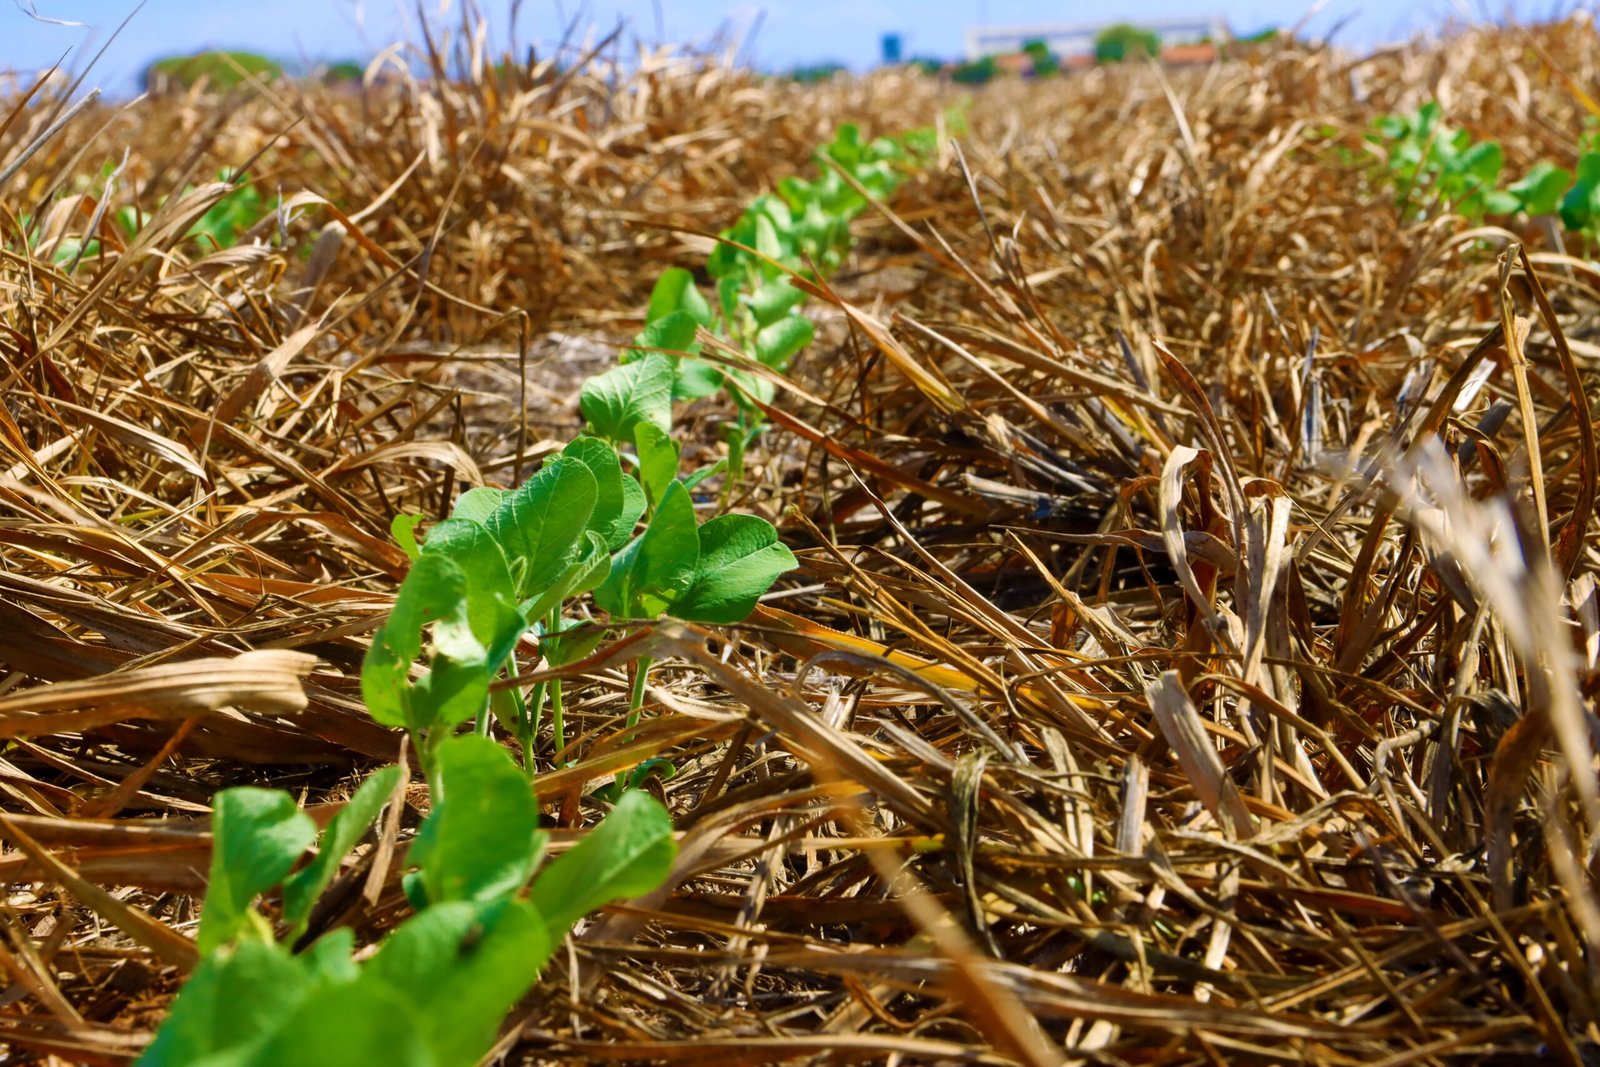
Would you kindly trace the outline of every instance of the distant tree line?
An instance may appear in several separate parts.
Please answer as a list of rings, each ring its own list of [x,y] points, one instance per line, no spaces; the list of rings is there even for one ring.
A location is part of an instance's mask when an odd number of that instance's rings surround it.
[[[154,92],[190,89],[203,80],[213,89],[228,90],[255,79],[269,81],[284,77],[287,72],[281,63],[264,55],[243,50],[209,50],[198,53],[158,58],[144,69],[142,80],[145,89]],[[361,80],[365,69],[363,63],[347,60],[319,65],[309,72],[314,76],[331,83]]]

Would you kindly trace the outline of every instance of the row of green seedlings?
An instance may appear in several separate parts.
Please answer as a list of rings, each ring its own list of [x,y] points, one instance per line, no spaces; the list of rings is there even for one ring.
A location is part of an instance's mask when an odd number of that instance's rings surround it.
[[[755,349],[761,362],[781,371],[795,352],[799,301],[772,263],[810,270],[834,269],[848,250],[848,220],[860,207],[825,177],[816,183],[785,182],[783,203],[761,197],[725,237],[749,249],[718,253],[710,270],[719,281],[718,316],[673,271],[657,286],[639,348],[626,363],[585,383],[579,404],[589,427],[515,491],[475,487],[418,543],[419,517],[397,516],[391,531],[412,562],[387,620],[375,635],[360,673],[363,699],[376,722],[405,729],[427,781],[431,805],[407,854],[403,889],[415,912],[361,959],[350,928],[328,929],[331,887],[342,862],[407,785],[399,765],[372,773],[321,832],[288,792],[247,787],[221,791],[214,803],[212,863],[198,937],[199,962],[141,1063],[145,1067],[247,1067],[384,1062],[412,1067],[467,1067],[490,1050],[503,1020],[577,920],[605,904],[649,891],[665,879],[675,854],[670,815],[640,784],[641,767],[611,783],[611,811],[575,848],[547,864],[538,797],[530,786],[543,713],[549,708],[556,761],[567,748],[561,682],[516,686],[517,649],[531,632],[548,667],[561,668],[595,651],[613,627],[668,617],[706,624],[737,624],[796,561],[769,521],[731,512],[698,523],[693,493],[720,465],[683,476],[672,430],[673,400],[725,388],[740,406],[740,434],[753,430],[751,398],[772,396],[760,378],[698,359],[684,321]],[[899,178],[877,164],[904,157],[847,129],[827,149],[873,195],[887,195]],[[627,707],[627,729],[638,723],[650,663],[636,662]],[[256,903],[280,890],[283,937]],[[611,619],[609,626],[587,621],[579,610],[585,596]],[[495,722],[518,743],[522,763],[489,734]],[[315,844],[316,858],[297,871],[296,863]]]
[[[775,388],[767,375],[700,358],[702,328],[778,375],[787,373],[792,358],[814,340],[814,324],[803,314],[807,295],[793,280],[830,275],[843,261],[851,246],[851,224],[873,201],[890,197],[911,169],[925,163],[937,150],[937,134],[929,128],[865,141],[856,125],[844,124],[817,153],[819,176],[810,180],[795,175],[780,181],[776,192],[755,198],[735,225],[726,230],[704,266],[714,296],[709,301],[690,270],[669,267],[659,278],[649,300],[645,327],[622,357],[622,365],[588,384],[583,398],[602,391],[669,391],[674,399],[691,400],[725,392],[735,406],[737,417],[725,426],[727,486],[742,481],[747,450],[765,427],[761,407],[771,401]],[[650,359],[650,355],[668,353],[670,360]]]
[[[531,630],[552,667],[599,642],[603,627],[579,637],[562,624],[574,600],[589,591],[617,622],[672,614],[702,622],[738,622],[794,559],[769,523],[751,516],[721,515],[699,526],[682,480],[646,483],[624,473],[617,452],[601,438],[584,435],[514,492],[472,489],[417,547],[410,519],[396,526],[415,558],[362,666],[362,696],[375,721],[406,729],[427,781],[432,806],[407,854],[406,897],[416,912],[359,963],[350,929],[335,929],[296,952],[339,865],[404,783],[398,766],[371,775],[328,825],[313,863],[294,873],[295,862],[317,837],[315,825],[286,791],[249,788],[224,790],[215,802],[213,860],[197,946],[203,957],[141,1063],[159,1065],[363,1063],[400,1054],[419,1066],[476,1063],[492,1044],[505,1014],[527,991],[574,922],[600,905],[647,891],[664,879],[674,854],[670,817],[644,790],[623,791],[596,830],[538,874],[546,843],[537,796],[529,785],[537,716],[520,697],[509,705],[491,698],[491,687],[515,668],[514,652]],[[286,935],[281,941],[253,902],[280,886]],[[523,743],[526,768],[486,732],[492,713]],[[618,414],[647,419],[649,404],[632,397]]]
[[[1391,114],[1375,118],[1366,139],[1379,182],[1393,187],[1399,207],[1408,217],[1424,218],[1438,210],[1451,210],[1475,224],[1487,216],[1558,217],[1565,228],[1592,244],[1600,235],[1600,133],[1591,131],[1581,138],[1575,171],[1545,160],[1537,163],[1519,180],[1501,187],[1505,153],[1497,142],[1475,140],[1468,131],[1449,127],[1438,102],[1428,102],[1411,115]]]

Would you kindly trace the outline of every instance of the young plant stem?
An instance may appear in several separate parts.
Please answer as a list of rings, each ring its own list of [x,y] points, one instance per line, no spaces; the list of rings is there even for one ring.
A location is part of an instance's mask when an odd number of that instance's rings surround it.
[[[554,758],[559,764],[563,758],[566,745],[566,734],[564,722],[563,689],[561,679],[552,679],[549,683],[550,702],[552,715]]]
[[[629,705],[626,727],[631,730],[637,725],[642,705],[647,677],[652,661],[650,657],[644,656],[637,660],[630,690]]]
[[[528,707],[520,689],[515,688],[491,693],[491,706],[502,725],[512,731],[523,753],[524,763],[531,780],[533,769],[531,750],[531,733],[529,729]]]
[[[523,752],[524,767],[530,779],[534,776],[535,764],[535,746],[544,704],[546,691],[546,683],[540,682],[532,688],[528,702],[523,708],[518,740]]]
[[[559,761],[566,746],[566,735],[564,719],[563,686],[560,678],[549,681],[549,693],[551,706],[555,759]],[[558,636],[561,626],[560,605],[550,611],[544,631],[551,638]]]

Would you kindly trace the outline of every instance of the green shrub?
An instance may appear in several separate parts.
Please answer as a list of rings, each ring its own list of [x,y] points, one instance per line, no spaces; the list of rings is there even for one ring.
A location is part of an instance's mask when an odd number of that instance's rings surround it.
[[[1095,37],[1094,52],[1097,63],[1119,62],[1131,56],[1143,55],[1153,57],[1160,54],[1160,39],[1157,34],[1126,23],[1109,26]]]
[[[168,57],[156,60],[146,70],[144,81],[147,89],[156,90],[164,85],[190,88],[204,78],[212,88],[225,90],[236,87],[246,80],[246,75],[268,80],[283,77],[283,67],[275,61],[255,53],[240,51],[207,51],[191,55]]]
[[[346,82],[359,82],[363,79],[365,72],[365,65],[352,59],[328,64],[322,67],[319,72],[322,80],[326,83],[332,84]]]
[[[827,62],[811,65],[796,67],[789,72],[789,79],[801,84],[815,84],[825,82],[837,75],[845,72],[847,68],[842,64],[835,62]]]
[[[960,64],[951,75],[953,81],[961,84],[976,85],[984,84],[993,79],[997,72],[996,60],[990,55],[979,60]]]
[[[1050,50],[1045,41],[1035,40],[1025,44],[1023,50],[1030,58],[1032,62],[1032,72],[1034,76],[1046,76],[1058,72],[1060,67],[1059,60]]]

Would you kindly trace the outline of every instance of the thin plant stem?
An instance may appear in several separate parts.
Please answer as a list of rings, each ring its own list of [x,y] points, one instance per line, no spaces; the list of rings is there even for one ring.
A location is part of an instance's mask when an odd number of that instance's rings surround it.
[[[559,761],[566,746],[566,735],[564,717],[563,686],[560,678],[550,680],[548,689],[551,707],[555,758]],[[548,614],[545,624],[545,631],[547,638],[556,638],[561,630],[560,604]],[[552,665],[548,653],[546,659],[547,665]]]
[[[546,691],[546,683],[540,682],[533,687],[521,718],[522,728],[519,740],[523,748],[525,765],[531,779],[534,766],[534,748],[541,720]]]
[[[640,715],[648,672],[652,662],[651,657],[643,656],[636,663],[629,696],[629,710],[625,726],[630,730],[636,726]]]
[[[554,757],[558,762],[563,759],[566,742],[566,734],[564,720],[563,689],[561,679],[552,679],[549,683],[549,691],[553,731]]]

